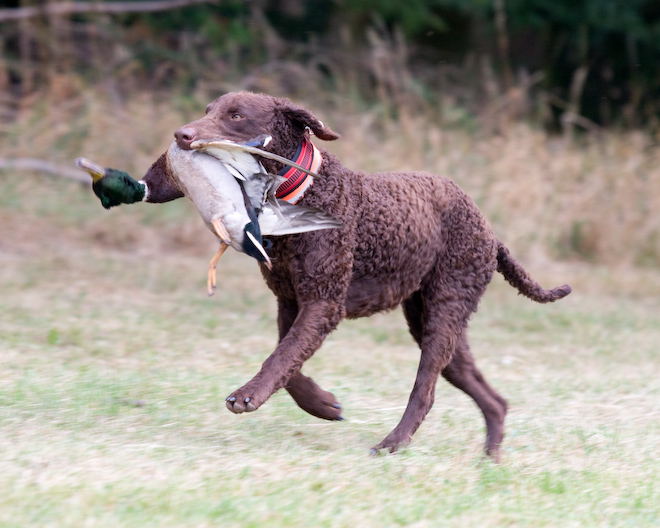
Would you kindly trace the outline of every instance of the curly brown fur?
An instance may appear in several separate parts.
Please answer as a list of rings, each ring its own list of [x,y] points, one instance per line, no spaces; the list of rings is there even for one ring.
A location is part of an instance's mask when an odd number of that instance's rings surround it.
[[[485,416],[487,428],[486,452],[497,460],[504,433],[506,402],[489,386],[475,365],[465,336],[468,322],[496,269],[523,294],[539,302],[555,301],[571,292],[568,286],[546,291],[533,281],[498,240],[470,197],[448,178],[422,172],[366,174],[345,168],[334,155],[322,150],[323,159],[318,178],[301,203],[327,211],[343,222],[344,228],[274,238],[271,250],[272,270],[260,266],[266,282],[277,297],[280,343],[253,379],[228,397],[227,407],[234,413],[257,410],[276,390],[285,387],[300,406],[309,413],[325,419],[341,419],[340,408],[332,394],[325,391],[299,370],[343,318],[364,317],[402,305],[411,333],[422,351],[416,380],[401,422],[374,450],[387,449],[393,451],[407,444],[433,404],[436,381],[440,374],[475,400]],[[206,116],[180,128],[175,134],[179,146],[187,150],[195,139],[223,138],[241,142],[266,133],[273,137],[268,149],[291,159],[307,128],[320,139],[331,140],[340,137],[305,109],[286,100],[245,92],[224,94],[208,106]],[[167,185],[170,180],[161,174],[168,169],[155,165],[144,177],[149,185]],[[261,160],[269,172],[277,172],[282,166],[270,160]],[[177,195],[174,189],[160,189],[157,196]]]
[[[522,268],[510,254],[509,250],[500,242],[498,242],[498,252],[497,256],[498,264],[497,271],[501,273],[507,281],[523,295],[539,303],[546,303],[555,301],[561,299],[571,293],[571,286],[565,285],[549,290],[544,289],[530,277],[528,273]]]

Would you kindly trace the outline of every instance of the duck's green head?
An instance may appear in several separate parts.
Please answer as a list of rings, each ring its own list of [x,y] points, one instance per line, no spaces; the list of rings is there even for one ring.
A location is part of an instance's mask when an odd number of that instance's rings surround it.
[[[146,190],[145,184],[136,181],[125,172],[109,168],[104,168],[84,158],[79,158],[75,161],[77,166],[87,171],[92,177],[93,182],[92,187],[94,192],[100,200],[104,208],[108,209],[124,203],[129,204],[143,200]]]

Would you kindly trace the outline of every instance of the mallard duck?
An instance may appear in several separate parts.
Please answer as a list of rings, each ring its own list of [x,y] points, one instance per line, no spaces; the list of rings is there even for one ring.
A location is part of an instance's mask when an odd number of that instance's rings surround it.
[[[332,216],[318,209],[292,204],[275,197],[275,190],[286,179],[279,175],[268,174],[252,154],[259,154],[297,168],[307,174],[316,174],[292,161],[257,148],[267,144],[270,137],[264,136],[245,143],[236,143],[225,140],[205,140],[196,142],[193,150],[182,150],[173,142],[166,154],[168,172],[182,193],[192,201],[207,226],[219,239],[221,245],[209,264],[207,283],[208,294],[212,295],[216,286],[216,265],[229,245],[271,267],[270,258],[263,246],[262,235],[276,236],[339,227],[344,225]],[[133,203],[143,199],[146,192],[146,184],[134,180],[127,173],[113,169],[106,169],[84,158],[77,158],[76,165],[90,173],[93,179],[93,189],[106,209],[124,203]]]
[[[318,209],[291,204],[275,197],[275,190],[283,180],[281,176],[268,174],[250,152],[261,139],[245,144],[240,144],[222,140],[200,141],[193,145],[194,150],[182,150],[174,141],[166,153],[172,175],[183,193],[192,200],[209,229],[217,235],[221,243],[218,251],[209,265],[208,290],[211,295],[215,287],[215,266],[228,245],[253,257],[271,267],[270,259],[263,246],[262,235],[276,236],[339,227],[343,224],[330,215]],[[277,158],[287,163],[294,163],[273,154]],[[268,158],[272,153],[265,153]]]
[[[267,173],[262,165],[253,154],[275,160],[294,168],[314,178],[319,178],[318,174],[292,161],[275,154],[265,151],[257,147],[265,147],[271,140],[270,136],[264,135],[244,143],[238,143],[222,139],[198,140],[191,144],[193,149],[210,155],[221,161],[226,168],[238,179],[250,206],[256,210],[260,227],[263,235],[282,235],[329,228],[340,227],[341,223],[331,216],[318,209],[295,205],[276,196],[276,192],[282,183],[288,180],[285,176]]]
[[[219,238],[220,246],[209,266],[208,289],[210,296],[215,288],[215,267],[219,259],[230,244],[235,249],[266,263],[270,267],[270,259],[262,244],[261,232],[256,211],[244,197],[242,190],[236,179],[223,164],[214,158],[194,151],[181,150],[174,141],[167,152],[168,165],[174,180],[183,193],[192,201],[206,225]]]

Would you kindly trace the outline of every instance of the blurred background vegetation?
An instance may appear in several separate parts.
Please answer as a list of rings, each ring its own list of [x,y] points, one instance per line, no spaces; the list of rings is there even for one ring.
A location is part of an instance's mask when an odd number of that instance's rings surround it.
[[[660,522],[660,360],[660,97],[660,0],[0,0],[0,527],[357,526],[659,526]],[[140,177],[169,145],[177,128],[203,115],[206,104],[227,91],[244,89],[288,97],[306,106],[342,136],[338,142],[317,142],[354,170],[424,170],[452,178],[475,199],[499,237],[545,288],[569,282],[575,291],[556,306],[540,306],[521,300],[497,273],[469,332],[480,369],[510,403],[502,466],[482,460],[483,422],[470,400],[445,383],[439,383],[434,408],[409,449],[394,457],[367,458],[366,451],[397,421],[414,379],[419,353],[399,312],[343,323],[303,369],[342,402],[348,422],[323,424],[299,411],[285,394],[276,395],[254,416],[235,417],[224,408],[225,395],[248,380],[277,342],[276,305],[251,257],[231,251],[219,261],[217,295],[206,298],[207,265],[218,245],[188,200],[103,209],[92,192],[89,176],[73,168],[79,155]]]
[[[223,89],[235,83],[257,89],[267,88],[293,95],[313,89],[352,97],[366,105],[376,102],[403,105],[437,104],[448,98],[472,114],[497,110],[536,118],[552,129],[573,122],[584,128],[615,125],[657,127],[660,110],[660,3],[655,0],[478,0],[224,0],[203,3],[196,0],[164,1],[160,11],[144,12],[156,3],[147,0],[93,1],[99,12],[55,11],[58,0],[4,0],[0,18],[0,87],[9,106],[45,90],[70,90],[75,83],[105,83],[117,98],[138,90],[170,90]]]
[[[502,237],[524,254],[542,253],[550,258],[649,266],[660,265],[660,167],[657,144],[660,133],[660,5],[657,0],[248,0],[135,0],[64,3],[57,0],[3,0],[0,10],[0,153],[3,159],[33,157],[66,163],[79,154],[98,157],[107,164],[142,172],[168,143],[175,128],[199,115],[208,101],[230,90],[245,89],[289,97],[311,107],[345,137],[334,148],[349,166],[366,170],[415,169],[446,173],[473,194]]]

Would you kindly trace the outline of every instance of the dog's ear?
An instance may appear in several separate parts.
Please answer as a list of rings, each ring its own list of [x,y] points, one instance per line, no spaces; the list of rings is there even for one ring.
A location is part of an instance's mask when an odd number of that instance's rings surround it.
[[[279,108],[282,116],[294,123],[299,124],[301,128],[308,127],[313,133],[317,137],[323,140],[329,141],[339,139],[340,135],[333,131],[306,109],[287,102]]]

